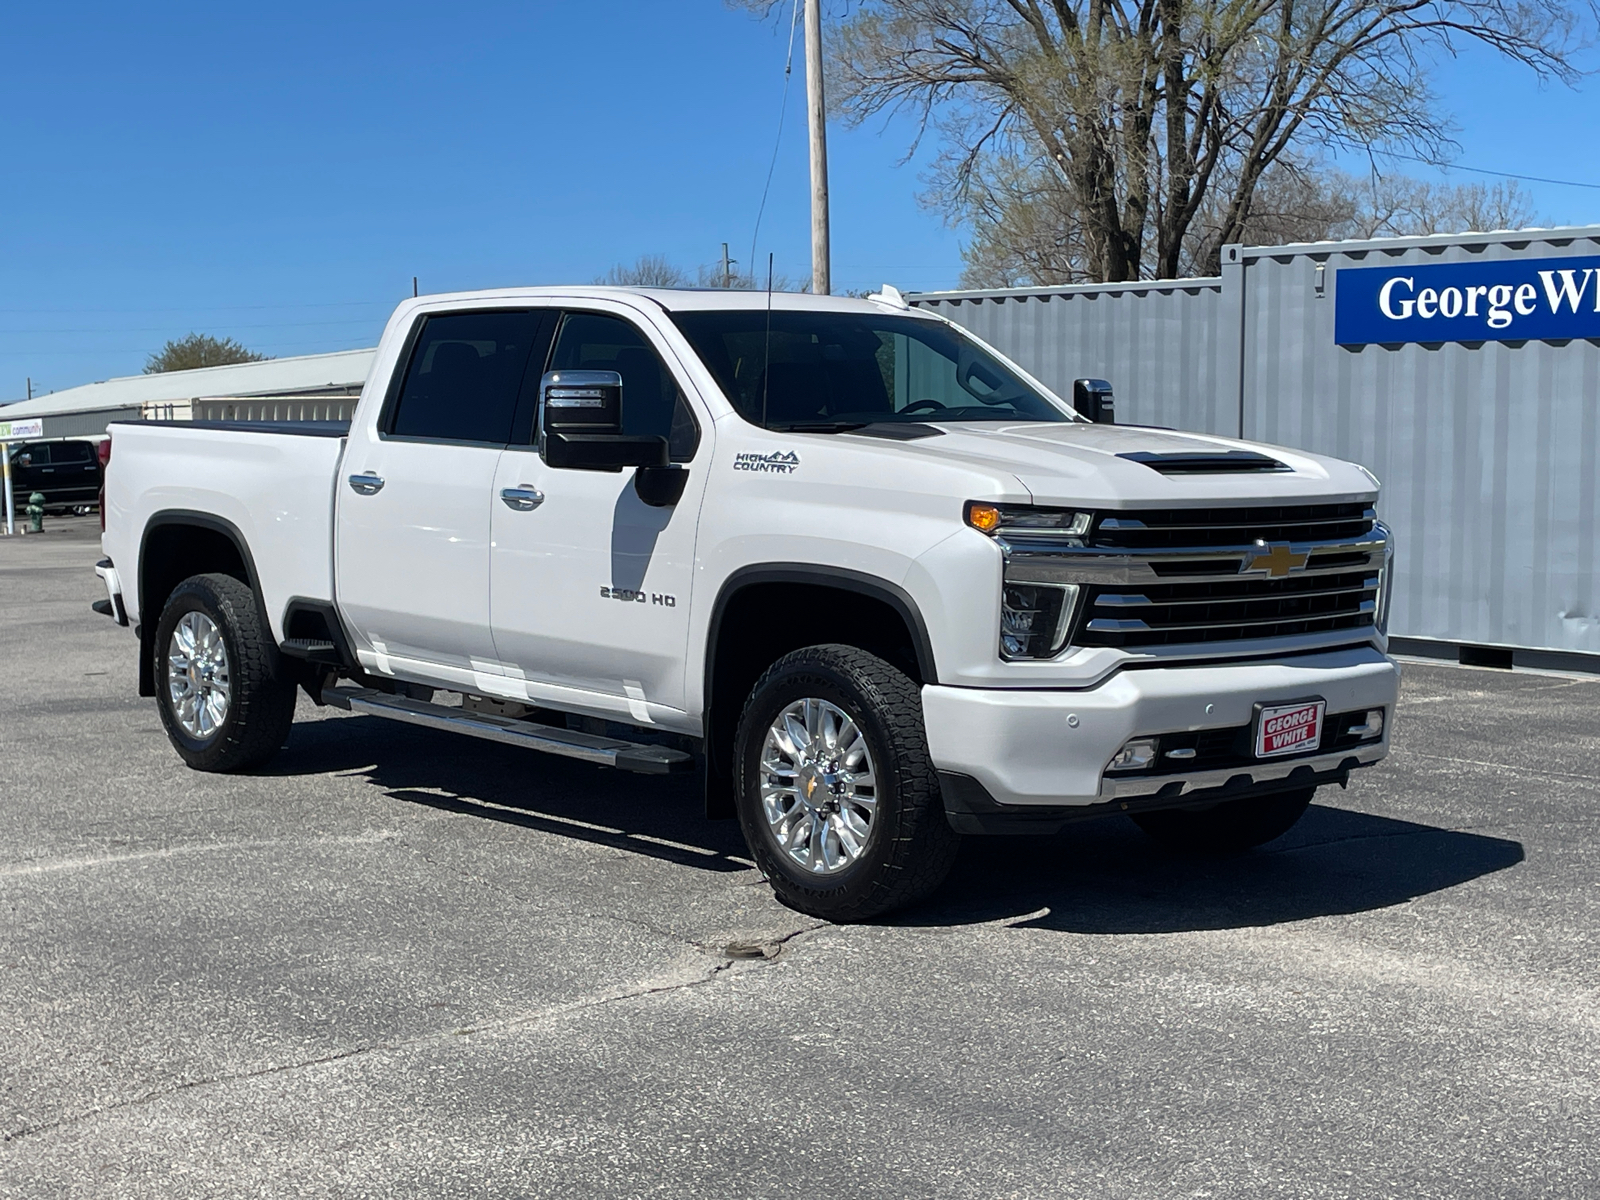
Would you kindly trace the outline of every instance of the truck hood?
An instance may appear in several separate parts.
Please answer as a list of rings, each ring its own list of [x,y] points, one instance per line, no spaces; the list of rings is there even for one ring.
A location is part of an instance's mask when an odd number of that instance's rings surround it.
[[[1039,505],[1122,507],[1224,503],[1234,505],[1266,500],[1331,502],[1374,499],[1380,487],[1371,475],[1354,464],[1293,449],[1212,436],[1145,427],[1073,423],[986,424],[978,422],[943,425],[933,422],[945,435],[900,443],[906,450],[1014,475]],[[1279,462],[1288,470],[1235,470],[1211,473],[1169,472],[1172,462],[1141,462],[1125,455],[1217,455],[1230,451],[1256,452]]]

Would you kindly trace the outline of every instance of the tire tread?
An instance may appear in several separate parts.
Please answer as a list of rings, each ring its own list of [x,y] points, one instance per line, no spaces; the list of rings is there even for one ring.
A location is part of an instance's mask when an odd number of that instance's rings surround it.
[[[847,678],[875,708],[897,770],[898,822],[890,841],[886,866],[861,895],[845,900],[836,890],[799,884],[780,873],[758,830],[745,829],[752,852],[784,902],[839,923],[863,921],[922,899],[944,882],[962,844],[945,816],[939,780],[927,744],[918,685],[894,665],[859,648],[842,644],[820,644],[792,652],[775,661],[752,687],[751,702],[782,676],[799,683],[811,671],[818,680],[836,686],[838,675]],[[746,704],[736,741],[742,759],[756,731],[749,724],[753,703]],[[742,788],[744,771],[737,773]]]
[[[189,767],[208,772],[238,772],[258,766],[274,756],[287,737],[293,720],[296,697],[294,682],[287,677],[271,632],[249,585],[229,575],[206,574],[189,577],[175,588],[164,607],[155,644],[158,706],[172,742]],[[173,625],[192,599],[222,618],[222,631],[230,653],[231,713],[220,735],[211,744],[198,748],[184,743],[186,738],[168,710],[162,661]]]

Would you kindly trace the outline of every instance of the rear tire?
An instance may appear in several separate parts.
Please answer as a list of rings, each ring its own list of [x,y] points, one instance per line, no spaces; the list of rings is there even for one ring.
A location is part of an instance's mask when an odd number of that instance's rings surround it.
[[[747,845],[781,902],[806,914],[841,923],[867,920],[925,897],[944,882],[961,843],[946,819],[939,783],[927,746],[918,686],[887,661],[848,645],[821,645],[798,650],[779,659],[757,682],[742,714],[735,746],[736,807]]]
[[[1300,819],[1312,801],[1316,787],[1259,796],[1247,796],[1201,810],[1177,809],[1131,814],[1133,820],[1154,840],[1175,851],[1199,855],[1222,855],[1238,853],[1273,840],[1285,833]]]
[[[184,580],[172,593],[159,619],[153,652],[158,708],[168,736],[181,758],[193,769],[210,772],[240,771],[261,765],[276,753],[289,735],[296,701],[296,685],[286,670],[251,587],[229,576],[208,573]]]

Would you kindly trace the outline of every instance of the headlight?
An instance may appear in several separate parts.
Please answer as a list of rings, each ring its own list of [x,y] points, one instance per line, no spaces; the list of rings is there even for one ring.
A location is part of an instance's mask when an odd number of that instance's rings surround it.
[[[965,506],[965,520],[968,525],[990,536],[1038,537],[1079,539],[1088,533],[1093,519],[1091,513],[1068,509],[1058,509],[969,501]]]
[[[966,524],[996,540],[1005,558],[1002,598],[999,653],[1006,660],[1052,658],[1062,652],[1070,636],[1080,596],[1078,584],[1019,581],[1010,578],[1014,556],[1049,555],[1056,548],[1081,547],[1094,522],[1093,513],[1070,509],[967,501],[963,512]]]
[[[1003,588],[1000,640],[1001,655],[1008,659],[1038,659],[1054,657],[1065,644],[1076,608],[1079,591],[1078,585],[1020,584],[1006,583]]]

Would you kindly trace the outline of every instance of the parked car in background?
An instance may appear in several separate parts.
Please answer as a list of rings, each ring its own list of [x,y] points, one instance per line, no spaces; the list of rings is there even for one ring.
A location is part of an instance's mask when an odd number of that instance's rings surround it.
[[[98,503],[102,480],[102,470],[95,442],[87,440],[27,442],[14,446],[11,452],[12,485],[19,509],[35,491],[44,495],[46,511],[90,506]]]

